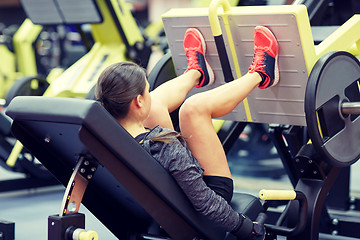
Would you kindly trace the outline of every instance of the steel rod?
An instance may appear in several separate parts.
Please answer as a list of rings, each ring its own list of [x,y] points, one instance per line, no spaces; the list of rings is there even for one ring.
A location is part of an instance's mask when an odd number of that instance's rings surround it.
[[[342,102],[341,110],[343,114],[360,114],[360,102],[344,102],[343,104]]]

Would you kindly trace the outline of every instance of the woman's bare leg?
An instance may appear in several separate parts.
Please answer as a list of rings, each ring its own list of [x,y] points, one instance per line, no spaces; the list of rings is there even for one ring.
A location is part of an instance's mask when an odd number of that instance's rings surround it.
[[[199,162],[205,170],[204,175],[209,175],[222,176],[231,178],[231,174],[227,162],[225,153],[221,143],[214,129],[211,119],[221,117],[229,113],[241,102],[246,98],[251,91],[258,86],[262,79],[258,73],[249,73],[241,78],[208,91],[196,94],[186,100],[180,110],[180,126],[181,132],[185,139],[193,155]]]
[[[197,29],[191,28],[185,32],[183,47],[189,63],[184,74],[170,81],[166,82],[151,92],[152,105],[149,117],[144,123],[145,126],[151,128],[155,127],[156,125],[160,125],[165,128],[173,129],[173,125],[169,114],[180,106],[184,101],[186,96],[192,88],[196,86],[199,87],[209,85],[213,83],[214,79],[213,71],[205,58],[206,45],[205,40],[201,34]]]
[[[173,129],[173,125],[169,114],[180,106],[184,102],[185,98],[189,91],[197,85],[201,76],[200,72],[196,70],[190,70],[185,73],[177,77],[162,84],[155,89],[150,93],[152,103],[150,112],[149,117],[145,120],[144,125],[145,127],[152,128],[159,125],[165,128]]]
[[[262,89],[276,85],[279,79],[278,60],[278,44],[276,38],[268,28],[264,27],[256,27],[254,33],[254,48],[255,52],[253,62],[247,74],[238,79],[211,90],[194,95],[185,101],[180,110],[180,129],[193,155],[199,162],[202,166],[204,170],[204,175],[209,175],[222,176],[231,178],[231,174],[227,162],[226,156],[221,143],[213,127],[211,119],[223,116],[231,112],[254,88],[258,87]]]

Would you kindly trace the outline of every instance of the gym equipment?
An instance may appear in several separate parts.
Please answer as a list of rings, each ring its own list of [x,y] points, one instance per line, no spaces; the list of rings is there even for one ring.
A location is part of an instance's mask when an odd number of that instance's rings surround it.
[[[291,4],[304,4],[307,8],[309,12],[309,18],[311,25],[316,25],[323,20],[324,16],[327,11],[327,8],[330,3],[330,1],[328,0],[322,0],[318,1],[310,0],[296,0]]]
[[[34,49],[33,45],[43,27],[39,25],[35,25],[27,18],[13,36],[7,36],[8,40],[5,45],[0,45],[0,49],[3,57],[0,66],[0,81],[1,85],[0,92],[0,98],[5,98],[0,108],[0,165],[9,171],[25,173],[25,177],[6,180],[0,182],[0,191],[5,191],[16,190],[53,185],[58,183],[35,159],[26,149],[16,154],[17,165],[13,160],[7,161],[14,145],[15,141],[10,131],[11,122],[9,118],[5,116],[3,109],[15,95],[42,95],[45,91],[49,84],[46,79],[38,75]]]
[[[360,130],[359,121],[360,107],[359,109],[360,102],[355,102],[360,100],[359,87],[359,82],[360,70],[359,63],[355,57],[349,53],[345,52],[337,52],[325,55],[316,63],[309,77],[305,98],[305,108],[307,123],[309,130],[310,137],[316,150],[333,165],[340,167],[348,166],[355,162],[360,158],[359,139]]]
[[[15,238],[15,223],[13,222],[8,221],[0,220],[0,226],[1,238],[4,240],[14,240]]]
[[[0,80],[1,85],[0,92],[0,98],[5,99],[13,84],[19,84],[21,81],[23,85],[28,85],[23,82],[28,82],[32,79],[33,84],[32,88],[28,88],[30,92],[32,90],[38,94],[42,94],[48,85],[43,77],[38,75],[34,49],[33,45],[43,28],[39,25],[35,25],[28,19],[25,20],[13,35],[10,32],[10,35],[3,33],[3,39],[6,39],[0,46],[0,50],[3,57],[0,64],[0,73],[1,71]],[[24,77],[28,78],[26,80],[20,79]],[[8,94],[12,96],[12,93]]]
[[[237,56],[240,66],[235,66],[231,57],[229,57],[232,70],[239,67],[242,75],[246,73],[248,67],[251,63],[253,44],[253,27],[260,24],[268,26],[277,37],[280,44],[280,54],[279,58],[280,72],[283,81],[273,88],[264,91],[256,89],[247,97],[248,104],[240,104],[234,111],[224,118],[234,120],[241,121],[270,123],[274,122],[284,124],[302,126],[306,125],[305,115],[303,106],[307,79],[314,64],[325,53],[336,50],[345,50],[355,54],[359,51],[355,43],[360,39],[353,30],[359,27],[359,16],[354,16],[318,45],[314,46],[306,7],[302,5],[291,5],[287,6],[272,6],[236,7],[218,15],[222,32],[231,32],[236,51],[232,52],[228,44],[228,37],[224,33],[223,37],[227,47],[227,52]],[[165,31],[168,38],[176,73],[181,74],[186,69],[186,59],[182,49],[182,39],[186,29],[191,26],[199,29],[204,36],[207,44],[207,58],[214,70],[216,78],[215,83],[204,90],[218,86],[225,82],[221,72],[222,70],[212,39],[208,17],[208,9],[203,9],[173,9],[163,15]],[[228,18],[228,24],[224,25],[224,18]],[[191,93],[195,93],[203,90],[197,89]]]
[[[172,238],[193,238],[198,236],[211,239],[224,239],[225,233],[214,228],[195,213],[174,181],[109,115],[97,102],[88,100],[60,98],[18,97],[11,102],[7,112],[13,118],[12,131],[23,143],[65,186],[74,172],[74,167],[83,156],[96,166],[95,173],[88,182],[82,202],[112,231],[124,239],[132,234],[148,239],[150,233],[161,239],[167,237],[158,226],[150,230],[149,226],[153,225],[153,217]],[[334,50],[350,50],[358,53],[358,46],[352,47],[358,40],[352,28],[357,28],[359,23],[358,15],[353,17],[335,33],[315,48],[311,36],[306,10],[305,6],[279,6],[277,7],[264,7],[234,8],[220,16],[229,18],[229,27],[236,26],[243,28],[248,40],[239,42],[237,36],[241,31],[232,30],[234,42],[239,48],[244,44],[252,45],[247,28],[253,28],[261,20],[265,26],[269,23],[280,43],[280,48],[284,50],[280,55],[280,67],[283,81],[278,86],[257,93],[259,97],[273,96],[272,101],[278,103],[271,105],[290,105],[276,99],[284,100],[284,88],[288,91],[299,92],[299,99],[291,102],[296,107],[300,101],[303,105],[307,83],[313,81],[317,68],[317,61],[331,62],[332,56],[324,54]],[[282,200],[297,199],[300,203],[291,201],[277,223],[265,222],[269,239],[282,235],[291,240],[307,239],[312,240],[323,239],[335,239],[329,232],[320,233],[320,219],[323,213],[326,197],[341,168],[333,165],[332,161],[319,156],[313,145],[305,145],[293,163],[298,175],[295,190],[285,194],[285,198],[277,191],[274,197],[264,198]],[[170,16],[178,19],[170,29],[179,38],[169,42],[177,72],[184,71],[184,65],[177,66],[177,62],[184,61],[184,55],[174,55],[185,30],[187,21],[192,22],[188,26],[205,27],[203,32],[208,43],[210,27],[204,19],[208,16],[205,10],[197,9],[195,14],[188,10],[172,10],[164,16],[170,17],[165,22],[173,21]],[[249,97],[249,105],[254,122],[268,122],[302,126],[308,125],[304,108],[301,114],[294,115],[290,107],[269,117],[262,113],[258,114],[256,106],[250,101],[254,99]],[[349,235],[357,233],[346,228],[346,222],[339,219],[337,239],[351,239]],[[211,41],[208,45],[209,61],[214,61],[215,73],[221,70],[219,62],[216,62],[214,47]],[[245,200],[246,205],[253,201],[258,206],[247,213],[256,215],[264,209],[255,198]],[[141,204],[144,215],[125,214],[120,211],[135,211]],[[107,213],[125,217],[116,222],[116,229]],[[128,208],[134,206],[132,201],[123,204],[123,200],[133,198],[137,201],[136,208]],[[232,114],[233,117],[246,116],[243,110]],[[222,74],[218,74],[216,84],[222,84]],[[246,59],[250,57],[245,54],[239,60],[242,69],[242,58]],[[355,221],[350,224],[355,230],[358,225]],[[321,119],[319,129],[326,129]],[[348,165],[353,164],[352,160],[341,162]],[[312,111],[323,111],[321,107]],[[355,61],[355,57],[350,60],[345,63]],[[351,114],[343,119],[352,118]],[[347,65],[340,61],[340,66]],[[103,203],[99,208],[98,201]],[[247,23],[247,18],[253,23]],[[112,202],[116,197],[118,202]],[[234,24],[238,21],[243,24]],[[304,81],[299,84],[295,81]],[[285,53],[293,55],[281,55]],[[177,25],[180,21],[182,26]]]
[[[60,212],[58,215],[50,216],[49,219],[48,239],[53,239],[60,240],[64,239],[78,240],[82,239],[97,240],[98,236],[96,232],[84,230],[85,226],[85,215],[78,213],[82,198],[87,186],[88,182],[93,176],[96,170],[96,165],[91,163],[91,162],[83,157],[81,157],[76,165],[73,173],[69,180],[69,182],[65,192],[61,206]]]
[[[356,1],[352,0],[331,0],[333,1],[327,0],[296,0],[287,2],[293,2],[290,4],[303,4],[307,7],[309,14],[309,19],[312,26],[326,26],[341,25],[355,13],[359,13],[359,9]]]
[[[6,180],[0,182],[0,191],[8,191],[39,187],[53,185],[58,183],[48,172],[27,150],[22,148],[20,143],[14,144],[16,141],[10,131],[11,122],[9,118],[5,116],[3,110],[11,100],[13,98],[18,95],[43,95],[52,80],[62,73],[63,69],[58,67],[51,70],[46,78],[42,77],[49,72],[44,73],[39,70],[43,65],[39,63],[36,52],[39,46],[39,39],[43,39],[42,35],[49,30],[41,25],[36,25],[29,19],[25,19],[19,28],[15,27],[13,29],[14,34],[8,34],[9,30],[3,31],[3,39],[7,39],[4,44],[0,46],[0,51],[3,53],[0,65],[1,76],[0,77],[1,86],[0,91],[0,98],[5,98],[1,105],[0,122],[0,165],[8,171],[24,173],[25,177],[21,176],[17,178]],[[19,151],[11,152],[14,147]]]
[[[306,121],[304,105],[310,107],[304,101],[308,78],[311,71],[318,59],[326,53],[338,50],[344,50],[355,54],[359,54],[358,42],[360,37],[355,33],[359,26],[359,16],[355,15],[317,46],[313,43],[307,11],[305,6],[272,6],[241,8],[229,8],[227,3],[223,1],[215,1],[224,9],[214,21],[218,20],[221,24],[218,28],[228,35],[223,35],[227,52],[232,53],[232,69],[238,72],[238,67],[244,75],[251,62],[253,41],[252,36],[253,28],[257,25],[264,25],[270,27],[277,37],[280,44],[280,71],[281,79],[280,84],[264,91],[256,90],[248,96],[248,107],[245,103],[224,119],[252,122],[276,123],[281,126],[291,125],[295,127],[314,126],[317,122],[313,120],[312,125]],[[317,145],[326,152],[334,148],[338,139],[332,141],[325,138],[317,142],[312,138],[313,145],[305,147],[298,153],[304,143],[296,142],[300,145],[290,146],[291,141],[284,142],[282,133],[276,133],[278,144],[283,146],[280,155],[289,155],[289,149],[294,148],[296,153],[292,156],[288,156],[286,166],[293,174],[291,179],[295,189],[303,192],[308,198],[309,212],[306,230],[297,236],[289,236],[288,239],[317,239],[320,231],[320,219],[324,207],[326,196],[335,182],[336,178],[340,171],[339,165],[343,167],[349,166],[358,159],[356,144],[350,150],[351,159],[338,160],[328,160],[325,155],[311,149]],[[209,36],[210,28],[215,28],[211,24],[211,16],[207,9],[192,11],[188,9],[174,9],[163,15],[165,30],[169,39],[169,44],[173,57],[175,68],[178,74],[185,70],[186,59],[182,51],[182,37],[187,27],[197,27],[203,34],[207,43],[207,58],[215,71],[216,79],[214,87],[227,81],[219,73],[222,69],[216,54],[214,43]],[[344,221],[342,230],[336,229],[341,236],[357,236],[355,232],[344,230],[346,225],[352,226],[348,221],[359,222],[355,217]],[[321,228],[322,232],[331,233],[335,227],[331,223]],[[350,90],[352,95],[358,96],[359,92],[354,83]],[[358,138],[356,132],[352,132],[347,138]],[[324,220],[324,225],[332,221],[328,215]],[[288,211],[293,211],[295,204],[290,204]],[[341,129],[331,129],[333,134],[338,133]],[[236,47],[236,51],[232,50],[232,42]],[[206,21],[209,15],[210,25]],[[234,59],[239,59],[239,65]],[[320,110],[313,108],[313,112]],[[197,89],[194,93],[203,90]],[[345,99],[342,94],[340,99]],[[321,154],[321,158],[315,155]],[[313,133],[318,134],[319,130]],[[322,128],[326,128],[323,123]],[[344,140],[341,145],[345,145]],[[305,187],[309,185],[314,187]],[[324,112],[324,116],[328,117]]]
[[[82,193],[84,193],[82,201],[87,208],[91,211],[112,231],[117,230],[116,235],[123,240],[131,234],[142,235],[145,240],[152,222],[143,215],[132,212],[127,215],[128,211],[139,211],[138,207],[128,194],[135,198],[156,221],[174,238],[192,238],[199,235],[211,239],[220,239],[224,238],[222,231],[204,225],[204,219],[196,215],[183,194],[168,173],[139,145],[132,138],[96,101],[80,99],[36,97],[23,96],[14,98],[6,112],[14,119],[12,127],[14,134],[64,185],[68,184],[70,197],[64,197],[65,203],[62,213],[68,211],[76,213]],[[298,227],[288,228],[266,224],[270,232],[282,234],[298,234],[303,231],[306,222],[304,217],[311,202],[306,205],[306,197],[300,192],[290,191],[279,196],[279,192],[269,192],[263,191],[261,195],[263,199],[273,199],[274,195],[278,200],[299,198],[303,207],[299,211],[301,216]],[[256,198],[236,194],[234,198],[236,204],[237,200],[241,200],[240,206],[252,206],[246,214],[254,218],[263,208]],[[111,221],[109,214],[125,217],[115,222]],[[76,198],[70,198],[76,193]],[[99,209],[99,202],[103,203]],[[149,224],[144,226],[138,224]]]
[[[64,44],[64,39],[66,39],[67,31],[61,28],[64,36],[59,37],[59,31],[55,31],[52,27],[35,24],[28,18],[23,21],[19,28],[12,25],[2,31],[2,39],[5,39],[0,46],[0,50],[3,56],[0,63],[0,80],[1,84],[0,93],[0,98],[5,99],[5,101],[2,105],[6,107],[13,97],[19,95],[43,95],[49,84],[54,78],[58,77],[69,64],[67,64],[74,61],[71,57],[65,56],[69,51],[70,46],[62,47],[62,54],[53,54],[47,48],[58,50],[62,46],[49,46],[49,44],[59,45]],[[85,51],[79,51],[77,47],[78,55],[83,55]],[[74,54],[75,47],[71,46],[71,50]],[[8,28],[12,29],[13,34]],[[66,45],[70,45],[68,41]],[[80,56],[74,56],[78,58]]]
[[[22,0],[21,2],[28,17],[27,24],[39,28],[39,24],[44,26],[48,25],[67,24],[80,24],[91,23],[91,33],[95,42],[89,52],[58,76],[49,76],[44,83],[44,91],[40,92],[33,92],[33,82],[31,77],[24,78],[20,81],[16,81],[9,91],[8,96],[9,100],[18,95],[36,95],[70,97],[86,97],[93,88],[101,71],[106,67],[113,63],[123,61],[136,61],[146,68],[150,53],[150,46],[147,45],[128,8],[124,1],[110,0],[105,1],[85,0],[75,6],[70,2],[61,0],[53,1],[40,1],[36,2],[32,1]],[[41,178],[49,175],[46,170],[39,164],[32,164],[37,161],[23,147],[19,141],[15,143],[10,131],[11,120],[0,113],[2,136],[5,139],[1,145],[1,155],[5,162],[4,166],[8,169],[15,171],[28,173],[28,171],[22,167],[22,162],[26,162],[26,166],[35,165],[35,170],[38,170],[34,180],[38,183],[44,182]],[[4,187],[0,188],[7,192],[10,189],[28,188],[29,185],[23,182],[29,179],[23,179],[20,184],[14,183],[4,182]],[[31,28],[27,27],[21,32],[26,32]],[[27,49],[22,44],[18,44],[23,49]],[[29,160],[23,156],[31,156]],[[32,177],[32,171],[28,176]],[[51,181],[57,183],[57,181]]]
[[[146,66],[150,51],[133,18],[130,11],[126,6],[123,1],[117,1],[109,0],[105,1],[85,0],[73,7],[70,2],[59,0],[55,1],[36,3],[32,1],[23,0],[21,2],[29,18],[36,24],[78,24],[91,23],[91,33],[95,42],[91,50],[78,61],[69,68],[59,77],[53,80],[44,95],[51,96],[85,97],[94,85],[101,71],[107,66],[117,61],[136,60]],[[38,10],[39,8],[37,4],[41,4],[41,8],[44,12],[40,14]]]
[[[359,61],[348,52],[339,51],[325,54],[318,60],[310,74],[306,90],[305,107],[308,131],[312,144],[304,144],[300,139],[304,137],[303,130],[296,126],[289,128],[281,127],[272,129],[272,134],[280,154],[282,154],[283,163],[296,190],[304,193],[307,197],[309,204],[309,211],[306,228],[313,231],[305,231],[299,235],[287,239],[319,239],[318,232],[336,235],[336,239],[341,239],[345,236],[359,238],[359,233],[355,230],[360,222],[358,213],[352,214],[349,207],[352,203],[354,211],[360,209],[354,206],[355,200],[351,203],[347,199],[349,195],[347,183],[348,172],[350,165],[359,159],[358,151],[349,140],[358,141],[356,126],[360,109],[356,107],[359,96]],[[289,216],[296,207],[291,203],[287,209]],[[351,106],[351,114],[345,114],[347,105]],[[289,218],[290,224],[296,221],[296,217]],[[328,237],[320,234],[320,238],[328,239]],[[346,139],[341,135],[346,133]],[[285,148],[285,142],[290,146]],[[336,179],[340,177],[340,182]],[[350,128],[352,132],[348,132]]]
[[[183,194],[168,173],[139,145],[132,138],[96,101],[68,98],[23,96],[13,99],[6,112],[14,119],[12,129],[14,133],[24,144],[64,185],[68,184],[70,196],[77,192],[77,198],[63,197],[68,200],[62,209],[76,213],[81,197],[83,204],[99,218],[119,239],[127,239],[134,235],[148,239],[155,235],[160,239],[168,237],[158,226],[154,228],[154,223],[143,210],[145,209],[162,227],[173,239],[182,238],[191,239],[195,236],[203,236],[210,239],[221,239],[225,236],[222,231],[209,226],[203,218],[196,215]],[[311,237],[291,238],[291,234],[303,233],[305,229],[317,231],[303,218],[309,215],[307,208],[301,208],[300,212],[301,218],[297,227],[287,228],[270,224],[265,224],[270,233],[283,234],[289,234],[289,239],[316,239]],[[309,199],[310,193],[303,194],[299,191],[279,192],[261,191],[260,195],[264,199],[298,199],[303,206],[311,207],[319,205],[310,205],[315,200]],[[234,205],[239,200],[248,207],[249,202],[251,207],[246,214],[253,218],[263,208],[256,198],[247,195],[235,194],[234,199]],[[113,215],[122,217],[115,222],[111,220]],[[310,185],[309,190],[314,190],[314,186]],[[49,227],[51,229],[51,218]]]
[[[19,139],[64,185],[71,181],[69,176],[83,170],[74,167],[81,158],[89,163],[95,171],[90,178],[82,178],[87,184],[82,203],[120,239],[128,239],[132,236],[136,236],[140,239],[145,239],[152,234],[160,236],[167,236],[148,214],[152,216],[171,237],[191,239],[197,235],[204,236],[209,239],[221,239],[225,234],[223,230],[215,227],[195,211],[182,191],[167,172],[139,145],[132,138],[96,101],[82,99],[35,97],[23,96],[14,98],[6,112],[14,119],[12,130]],[[237,205],[236,209],[246,209],[246,214],[254,219],[262,208],[260,202],[249,194],[234,195],[234,200]],[[76,183],[71,191],[76,192],[79,187]],[[111,216],[122,216],[115,221]],[[133,156],[138,160],[133,162]]]
[[[10,131],[11,121],[4,113],[2,109],[5,108],[12,98],[18,95],[43,95],[48,86],[50,81],[62,72],[62,69],[58,68],[52,70],[46,80],[38,71],[38,65],[36,59],[35,49],[33,45],[38,38],[40,33],[44,30],[43,26],[33,24],[30,19],[26,19],[17,30],[6,46],[2,46],[2,51],[8,50],[11,57],[6,58],[2,58],[3,61],[0,66],[7,70],[0,78],[3,77],[1,92],[1,98],[5,98],[1,107],[0,118],[1,125],[0,130],[1,137],[0,152],[0,165],[10,171],[24,173],[25,177],[21,177],[8,180],[4,180],[0,182],[0,191],[4,192],[23,189],[40,187],[59,184],[43,166],[37,162],[33,155],[26,150],[22,148],[20,143],[14,144],[16,141]],[[16,152],[11,152],[14,147],[18,149]],[[9,50],[15,51],[13,54]]]

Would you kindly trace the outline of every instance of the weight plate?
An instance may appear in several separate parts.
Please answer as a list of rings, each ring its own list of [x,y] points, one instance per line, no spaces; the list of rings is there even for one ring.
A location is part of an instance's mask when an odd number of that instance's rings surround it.
[[[319,152],[326,162],[333,166],[340,167],[346,167],[357,161],[360,157],[360,119],[359,115],[345,115],[341,113],[341,104],[344,102],[355,102],[360,101],[360,64],[357,58],[347,52],[338,51],[326,54],[319,59],[313,68],[309,77],[306,89],[305,98],[305,108],[306,120],[310,137],[315,148]]]

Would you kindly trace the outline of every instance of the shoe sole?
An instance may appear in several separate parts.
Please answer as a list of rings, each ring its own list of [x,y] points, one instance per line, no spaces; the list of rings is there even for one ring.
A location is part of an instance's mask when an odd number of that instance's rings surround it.
[[[272,87],[276,85],[279,81],[279,66],[278,61],[279,51],[279,47],[278,42],[276,37],[273,33],[272,31],[271,31],[266,27],[261,29],[264,31],[266,31],[267,34],[272,36],[275,40],[275,43],[278,50],[278,54],[277,52],[275,59],[274,74],[274,80],[271,86],[269,87]]]
[[[206,44],[205,40],[203,36],[200,32],[200,31],[194,28],[193,30],[197,32],[199,37],[200,37],[201,42],[203,47],[204,58],[206,66],[207,71],[209,76],[209,82],[206,86],[210,85],[214,83],[214,74],[213,70],[207,60],[205,56],[206,50]],[[203,85],[202,87],[204,87]]]

